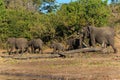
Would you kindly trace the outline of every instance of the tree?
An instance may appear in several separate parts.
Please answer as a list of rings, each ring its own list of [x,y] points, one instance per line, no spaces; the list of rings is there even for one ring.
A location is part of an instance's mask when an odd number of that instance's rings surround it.
[[[73,2],[71,2],[68,4],[63,4],[58,10],[56,14],[57,16],[55,20],[58,22],[56,23],[59,23],[56,27],[55,29],[57,34],[60,36],[61,33],[63,37],[64,36],[69,36],[73,34],[76,34],[77,32],[78,31],[83,27],[89,24],[90,25],[91,25],[95,26],[100,27],[104,25],[107,25],[110,14],[110,10],[108,4],[107,5],[107,0],[101,1],[103,0],[77,0]]]
[[[62,6],[58,11],[58,15],[61,15],[61,17],[64,16],[63,20],[67,26],[76,24],[79,25],[84,26],[89,23],[90,24],[92,24],[96,26],[101,26],[107,24],[107,21],[109,17],[110,11],[110,10],[107,4],[107,0],[104,1],[100,0],[78,0],[74,2],[69,3],[71,4],[62,5]]]
[[[117,29],[117,26],[119,27],[119,23],[120,23],[120,14],[119,13],[120,13],[120,0],[117,1],[116,0],[113,0],[113,2],[110,4],[110,9],[112,13],[110,19],[109,19],[109,23],[110,25],[116,26]],[[116,1],[116,2],[115,2]]]
[[[0,0],[0,21],[1,21],[5,12],[5,8],[4,1],[2,0]]]
[[[18,10],[22,9],[23,10],[28,10],[34,12],[38,10],[39,6],[40,4],[41,6],[41,0],[4,0],[6,8],[9,9],[13,9]]]
[[[6,33],[7,29],[6,26],[7,26],[5,17],[6,15],[5,5],[3,0],[0,0],[0,41],[4,38],[6,37]]]
[[[96,26],[101,26],[105,24],[107,24],[107,20],[109,17],[109,10],[107,2],[107,0],[106,1],[96,0],[77,0],[73,2],[71,2],[67,4],[62,4],[61,7],[54,7],[57,5],[55,0],[0,0],[1,1],[0,10],[0,39],[4,40],[9,37],[25,37],[29,39],[39,37],[46,41],[50,41],[51,39],[55,39],[55,38],[59,39],[63,39],[73,34],[77,34],[75,33],[80,30],[83,26],[85,26],[89,23]],[[44,4],[43,8],[41,8],[42,11],[47,10],[46,14],[42,14],[38,12],[37,8],[42,5]],[[50,4],[46,6],[47,3],[49,3]],[[55,11],[57,12],[54,12]]]

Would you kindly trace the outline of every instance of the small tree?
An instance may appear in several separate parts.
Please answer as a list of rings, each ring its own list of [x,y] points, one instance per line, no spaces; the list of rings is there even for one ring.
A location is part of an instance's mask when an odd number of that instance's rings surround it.
[[[69,3],[71,4],[62,5],[62,6],[58,12],[58,15],[61,14],[61,17],[64,16],[63,21],[66,21],[64,22],[68,25],[67,26],[69,25],[78,24],[82,26],[84,26],[88,23],[90,23],[96,26],[101,26],[107,24],[107,21],[109,17],[110,11],[107,4],[107,0],[104,1],[100,0],[78,0],[74,2]]]
[[[7,30],[7,26],[5,16],[6,16],[6,12],[5,7],[4,0],[0,0],[0,41],[4,39],[5,37],[6,39],[7,34],[6,36]]]

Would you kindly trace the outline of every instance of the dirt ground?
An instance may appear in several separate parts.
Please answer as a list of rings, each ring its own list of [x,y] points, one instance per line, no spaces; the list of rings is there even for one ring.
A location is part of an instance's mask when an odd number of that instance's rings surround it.
[[[111,53],[107,54],[99,53],[80,53],[70,54],[74,57],[60,58],[48,58],[34,59],[20,60],[8,58],[4,58],[0,57],[0,80],[120,80],[120,45],[120,41],[117,37],[115,40],[115,44],[118,50],[118,52],[117,54]],[[22,56],[35,56],[39,55],[43,56],[46,54],[25,54]],[[51,49],[48,49],[44,51],[47,52],[51,52]],[[6,55],[8,54],[3,54],[1,53],[5,50],[0,50],[1,55]],[[107,49],[111,50],[113,49],[109,48]]]

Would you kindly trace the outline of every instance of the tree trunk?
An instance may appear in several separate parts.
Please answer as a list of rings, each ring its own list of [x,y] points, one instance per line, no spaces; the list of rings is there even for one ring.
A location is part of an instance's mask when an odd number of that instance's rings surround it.
[[[83,49],[79,49],[67,51],[59,53],[58,55],[60,55],[60,57],[66,57],[67,54],[79,53],[86,52],[102,52],[102,48],[81,48]]]

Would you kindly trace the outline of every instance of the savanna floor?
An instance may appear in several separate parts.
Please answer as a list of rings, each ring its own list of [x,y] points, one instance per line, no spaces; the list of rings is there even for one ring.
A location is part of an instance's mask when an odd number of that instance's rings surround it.
[[[117,37],[115,40],[115,44],[118,50],[118,52],[117,54],[111,53],[107,54],[99,53],[75,53],[73,57],[61,58],[48,58],[34,59],[20,60],[9,58],[4,58],[0,57],[0,80],[120,80],[120,41]],[[25,54],[22,56],[32,56],[41,55],[41,54]],[[3,50],[1,50],[0,55],[8,55],[6,54],[2,54]],[[51,52],[51,49],[47,49],[46,52]],[[42,57],[44,55],[46,54],[42,54]],[[110,50],[112,49],[110,48],[109,48]]]

